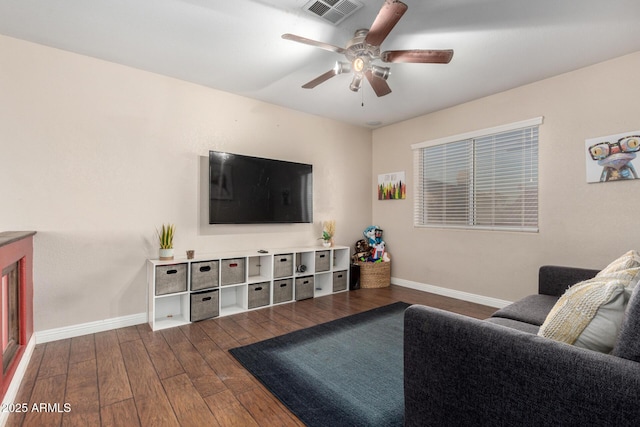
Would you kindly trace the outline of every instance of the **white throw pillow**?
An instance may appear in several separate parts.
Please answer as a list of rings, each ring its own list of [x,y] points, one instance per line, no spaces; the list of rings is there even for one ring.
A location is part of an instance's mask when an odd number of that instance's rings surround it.
[[[625,291],[626,287],[618,285],[608,301],[600,306],[595,316],[573,343],[575,346],[605,353],[610,353],[615,346],[624,317],[628,297]]]

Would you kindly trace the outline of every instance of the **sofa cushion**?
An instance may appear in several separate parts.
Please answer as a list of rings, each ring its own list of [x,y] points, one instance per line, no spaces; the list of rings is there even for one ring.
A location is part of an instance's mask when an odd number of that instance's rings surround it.
[[[640,362],[640,286],[636,286],[627,305],[619,336],[612,353],[616,356],[639,362]]]
[[[627,282],[617,279],[599,278],[597,277],[577,284],[567,290],[551,310],[545,321],[540,328],[538,335],[581,347],[606,353],[610,352],[613,348],[622,323],[626,303],[625,286]]]
[[[484,320],[487,322],[507,327],[529,333],[536,335],[540,327],[535,325],[511,319],[499,317],[492,317]]]
[[[559,298],[555,296],[539,295],[530,295],[507,306],[495,312],[491,317],[496,317],[510,319],[527,323],[538,326],[543,324],[549,312],[554,306]]]

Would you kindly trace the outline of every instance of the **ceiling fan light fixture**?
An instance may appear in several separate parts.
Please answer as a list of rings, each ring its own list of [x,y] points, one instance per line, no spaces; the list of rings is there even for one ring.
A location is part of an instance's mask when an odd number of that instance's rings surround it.
[[[386,81],[388,78],[390,74],[390,68],[388,67],[383,67],[375,65],[371,65],[371,70],[373,75]]]
[[[365,60],[361,57],[356,57],[353,61],[353,70],[357,73],[361,73],[364,71],[366,64]]]
[[[347,73],[351,72],[351,64],[347,62],[343,62],[337,61],[333,69],[336,75]]]
[[[361,74],[354,74],[354,76],[351,83],[349,87],[353,92],[358,92],[361,86],[363,75]]]
[[[282,35],[283,39],[305,44],[344,55],[348,62],[336,62],[334,67],[330,70],[303,85],[303,89],[311,89],[337,75],[351,72],[353,76],[350,86],[351,91],[358,92],[365,78],[378,97],[386,96],[392,92],[387,81],[391,73],[390,67],[374,65],[377,60],[386,63],[438,63],[445,64],[450,62],[453,55],[453,49],[437,50],[418,49],[381,51],[381,45],[408,9],[407,5],[400,0],[384,0],[384,3],[369,29],[363,28],[356,30],[352,39],[347,42],[345,48],[287,33]],[[358,0],[310,0],[306,7],[312,12],[324,17],[334,5],[338,9],[342,9],[345,5],[349,9],[354,7],[345,3]]]

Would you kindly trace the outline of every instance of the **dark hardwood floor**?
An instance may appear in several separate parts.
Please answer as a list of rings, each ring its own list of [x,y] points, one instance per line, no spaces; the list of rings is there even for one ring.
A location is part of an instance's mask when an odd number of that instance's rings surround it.
[[[11,413],[7,426],[243,426],[303,426],[301,422],[256,380],[228,353],[228,349],[262,340],[398,301],[427,305],[479,318],[487,318],[496,309],[397,286],[378,289],[365,289],[261,309],[156,332],[152,332],[146,324],[36,345],[33,355],[15,402],[29,408],[27,413]],[[41,411],[33,411],[34,405]]]

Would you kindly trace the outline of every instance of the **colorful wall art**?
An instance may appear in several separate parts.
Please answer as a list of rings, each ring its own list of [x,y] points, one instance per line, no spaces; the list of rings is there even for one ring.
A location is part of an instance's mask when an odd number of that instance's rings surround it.
[[[604,182],[635,179],[639,179],[640,165],[637,154],[640,149],[640,130],[584,140],[585,141],[587,182],[591,183],[598,182]]]
[[[382,174],[378,175],[378,200],[405,199],[406,197],[406,190],[405,171],[397,172]]]

